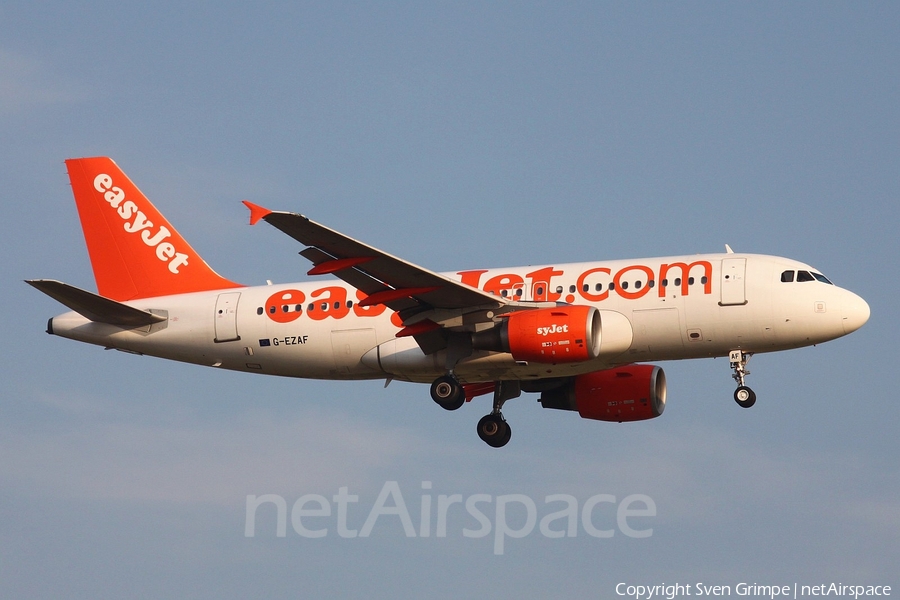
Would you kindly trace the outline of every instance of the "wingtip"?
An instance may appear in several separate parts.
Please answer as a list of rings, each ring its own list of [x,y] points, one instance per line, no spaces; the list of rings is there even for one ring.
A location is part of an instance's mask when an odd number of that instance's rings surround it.
[[[259,220],[264,218],[273,211],[270,210],[245,200],[241,201],[250,211],[250,225],[255,225]]]

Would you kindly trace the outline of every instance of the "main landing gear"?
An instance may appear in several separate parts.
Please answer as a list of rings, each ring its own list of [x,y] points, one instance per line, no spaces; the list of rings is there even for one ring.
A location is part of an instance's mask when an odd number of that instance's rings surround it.
[[[521,388],[518,381],[500,381],[495,383],[495,387],[493,399],[493,408],[491,413],[482,417],[477,426],[477,432],[480,438],[491,447],[498,448],[505,446],[511,438],[511,428],[502,415],[501,409],[506,400],[518,397],[521,393]]]
[[[506,445],[511,438],[511,428],[502,415],[501,409],[506,400],[518,397],[521,393],[521,387],[518,381],[499,381],[494,384],[493,403],[493,408],[490,414],[484,416],[477,425],[477,432],[480,438],[491,447],[498,448]],[[440,406],[446,410],[455,410],[461,407],[466,401],[465,391],[457,378],[452,373],[437,378],[431,385],[431,397]]]
[[[507,444],[511,438],[511,429],[509,425],[505,420],[500,412],[494,413],[493,412],[481,418],[477,426],[477,431],[480,438],[491,447],[499,448]]]
[[[746,366],[752,356],[752,353],[745,353],[740,350],[732,350],[729,355],[730,365],[734,372],[733,377],[738,386],[734,393],[734,399],[739,406],[743,408],[750,408],[756,403],[756,395],[754,391],[745,385],[744,378],[751,373],[746,368]]]
[[[466,399],[464,390],[458,379],[452,373],[437,378],[431,385],[431,397],[437,404],[446,410],[457,410],[464,404]]]

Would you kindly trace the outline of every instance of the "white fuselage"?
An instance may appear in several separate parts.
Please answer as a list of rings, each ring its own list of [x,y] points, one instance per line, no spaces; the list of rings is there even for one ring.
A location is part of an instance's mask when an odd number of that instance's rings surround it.
[[[454,371],[465,382],[568,376],[634,362],[725,356],[732,350],[770,352],[821,343],[847,334],[864,324],[870,312],[866,303],[852,292],[819,280],[782,282],[784,271],[816,271],[791,259],[751,254],[709,254],[700,255],[457,272],[444,275],[503,297],[523,301],[549,301],[596,306],[604,325],[601,356],[591,362],[574,364],[544,364],[516,362],[509,353],[478,351],[459,362]],[[93,322],[72,311],[51,319],[51,333],[88,343],[185,362],[263,374],[322,379],[351,379],[392,378],[428,382],[446,372],[444,351],[425,356],[412,337],[394,337],[402,327],[395,314],[384,306],[359,307],[357,290],[340,280],[324,280],[147,298],[126,303],[167,317],[167,321],[135,330]]]

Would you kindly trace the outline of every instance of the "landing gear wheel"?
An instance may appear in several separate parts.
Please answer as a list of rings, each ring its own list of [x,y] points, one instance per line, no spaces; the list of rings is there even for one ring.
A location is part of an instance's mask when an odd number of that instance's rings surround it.
[[[505,446],[511,438],[511,428],[501,415],[492,413],[484,416],[479,422],[477,428],[477,432],[480,438],[491,447],[498,448]]]
[[[740,386],[735,390],[734,399],[738,405],[743,408],[750,408],[756,403],[756,394],[748,387],[744,386]]]
[[[433,400],[440,406],[446,410],[457,410],[464,404],[466,399],[464,391],[459,381],[453,375],[446,375],[437,378],[432,384],[430,393]]]
[[[505,429],[505,434],[501,442],[499,447],[505,446],[509,442],[511,438],[511,426],[504,421]]]

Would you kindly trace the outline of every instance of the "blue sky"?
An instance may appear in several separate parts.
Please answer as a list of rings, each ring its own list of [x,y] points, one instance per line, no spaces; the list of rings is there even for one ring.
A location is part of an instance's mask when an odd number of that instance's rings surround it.
[[[900,179],[900,10],[895,3],[335,3],[317,4],[32,2],[0,6],[0,170],[4,348],[0,387],[0,597],[348,597],[614,596],[616,583],[859,583],[899,585],[900,503],[895,357]],[[45,322],[62,308],[20,281],[44,277],[95,288],[62,160],[91,155],[111,155],[219,273],[246,284],[300,280],[307,269],[294,241],[268,227],[248,228],[243,199],[305,215],[417,263],[439,270],[721,251],[726,243],[741,251],[782,255],[810,263],[869,302],[873,315],[862,331],[818,347],[753,358],[749,382],[760,396],[752,411],[737,408],[725,359],[664,364],[670,385],[667,412],[658,420],[617,426],[541,409],[530,394],[506,405],[514,439],[500,452],[484,446],[473,430],[488,400],[449,414],[432,404],[425,386],[270,379],[115,353],[44,335]],[[432,482],[431,495],[526,494],[545,515],[544,497],[647,494],[658,507],[650,538],[547,538],[536,531],[493,554],[493,538],[467,538],[465,512],[450,520],[447,538],[406,538],[398,518],[384,516],[367,539],[322,538],[276,537],[274,513],[260,512],[256,537],[244,537],[246,495],[278,494],[290,504],[307,493],[330,497],[344,487],[361,498],[349,518],[358,529],[387,481],[397,481],[416,524],[424,480]],[[605,507],[595,513],[599,524],[616,522]]]

